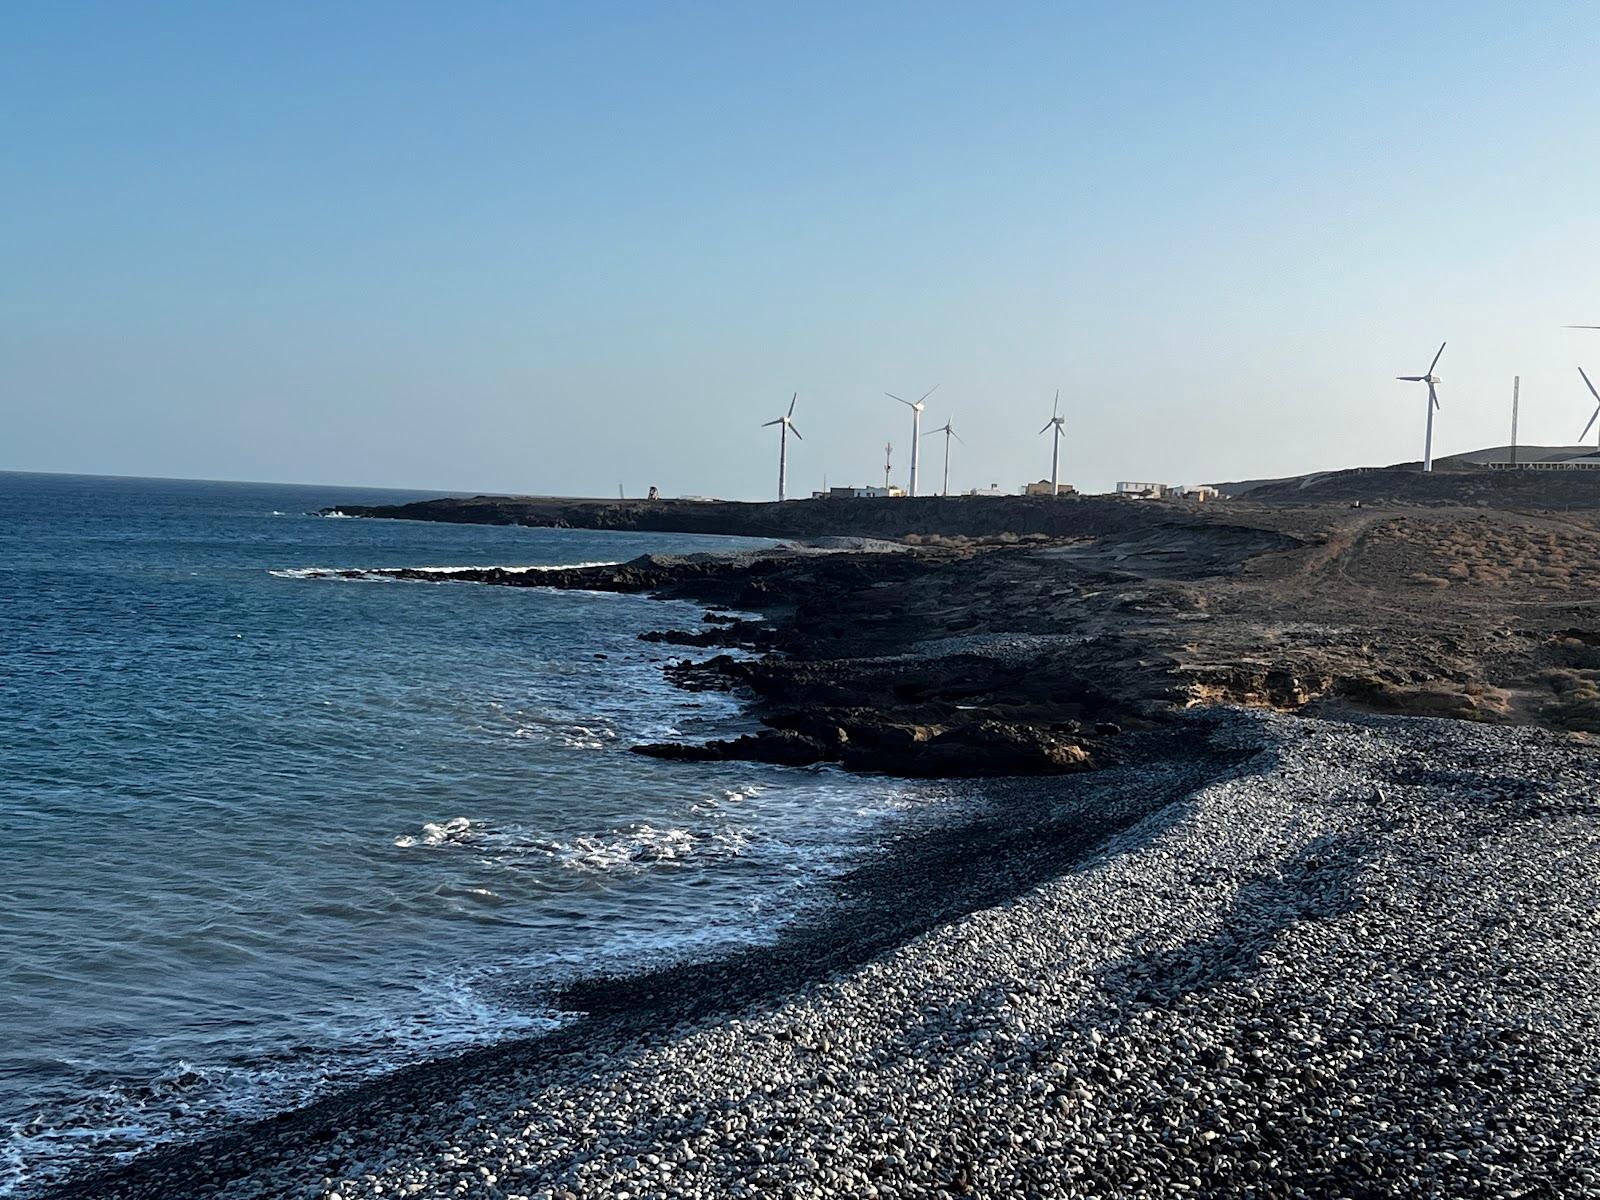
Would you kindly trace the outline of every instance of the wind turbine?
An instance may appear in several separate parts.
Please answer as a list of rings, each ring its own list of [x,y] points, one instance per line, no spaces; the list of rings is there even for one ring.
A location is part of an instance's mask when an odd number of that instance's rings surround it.
[[[780,502],[786,500],[786,473],[787,437],[792,432],[797,439],[804,440],[792,421],[792,416],[797,400],[797,391],[792,397],[788,411],[777,419],[764,423],[761,427],[770,427],[775,425],[780,427],[780,456],[778,480],[778,498]]]
[[[1059,414],[1059,389],[1056,389],[1052,419],[1039,431],[1041,435],[1054,428],[1051,475],[1052,495],[1059,495],[1059,452],[1061,440],[1064,436],[1064,426],[1065,418]]]
[[[953,417],[948,420],[946,425],[929,432],[926,436],[934,436],[943,432],[945,437],[943,479],[941,495],[948,497],[948,479],[950,455],[950,442],[951,438],[966,444],[953,429]]]
[[[920,427],[921,416],[925,408],[925,401],[940,385],[936,385],[925,393],[915,402],[909,401],[891,393],[884,394],[913,409],[913,437],[911,445],[911,454],[908,495],[914,497],[918,494]]]
[[[1423,472],[1432,472],[1432,443],[1434,412],[1440,407],[1436,392],[1436,386],[1441,380],[1432,373],[1443,353],[1446,343],[1442,343],[1428,371],[1423,376],[1397,377],[1400,381],[1425,382],[1428,386],[1428,401]]]
[[[1600,417],[1600,394],[1580,365],[1579,372],[1590,392],[1595,398],[1597,407],[1580,435],[1579,442],[1581,443],[1595,424],[1597,417]]]

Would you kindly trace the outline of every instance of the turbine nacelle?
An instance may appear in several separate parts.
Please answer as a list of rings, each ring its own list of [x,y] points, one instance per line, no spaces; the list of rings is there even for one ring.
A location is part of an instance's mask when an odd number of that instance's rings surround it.
[[[926,410],[925,400],[941,385],[936,385],[925,393],[916,401],[910,401],[892,393],[884,393],[887,397],[894,399],[910,408],[919,415]]]
[[[1442,343],[1426,373],[1419,376],[1406,376],[1396,377],[1398,381],[1424,382],[1428,386],[1430,420],[1429,447],[1425,449],[1425,469],[1431,469],[1431,412],[1441,407],[1435,390],[1441,379],[1434,372],[1447,343]]]
[[[786,413],[771,421],[763,423],[761,427],[784,426],[787,432],[792,432],[797,438],[804,439],[793,423],[792,417],[797,401],[797,392],[792,395],[791,403]]]

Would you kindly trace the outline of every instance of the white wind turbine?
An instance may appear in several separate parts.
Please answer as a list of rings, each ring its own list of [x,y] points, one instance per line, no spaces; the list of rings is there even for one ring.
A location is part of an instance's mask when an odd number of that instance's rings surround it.
[[[1595,387],[1583,369],[1580,365],[1579,371],[1588,389],[1595,399],[1597,407],[1580,435],[1579,442],[1581,443],[1588,434],[1591,427],[1596,424],[1596,419],[1600,417],[1600,393]]]
[[[945,435],[943,478],[941,495],[948,496],[948,481],[950,457],[950,442],[951,438],[966,444],[953,429],[953,416],[947,422],[945,426],[936,429],[924,436],[934,436],[941,433]]]
[[[1052,495],[1059,495],[1059,453],[1061,441],[1064,436],[1064,417],[1059,414],[1059,389],[1056,389],[1052,419],[1039,431],[1041,435],[1054,429],[1051,475]]]
[[[792,421],[792,416],[797,400],[797,392],[793,395],[787,412],[775,420],[763,423],[762,427],[780,426],[780,456],[778,482],[778,498],[780,502],[786,500],[786,473],[787,437],[792,432],[797,439],[804,440]]]
[[[913,437],[911,445],[911,454],[908,495],[914,497],[918,494],[920,429],[920,423],[926,400],[940,385],[936,385],[925,393],[915,402],[909,401],[891,393],[884,394],[913,409]]]
[[[1396,377],[1400,381],[1425,382],[1428,386],[1428,401],[1423,472],[1432,472],[1432,443],[1434,416],[1435,410],[1440,407],[1436,392],[1436,386],[1441,380],[1432,373],[1444,351],[1446,343],[1442,343],[1427,373],[1422,376]]]

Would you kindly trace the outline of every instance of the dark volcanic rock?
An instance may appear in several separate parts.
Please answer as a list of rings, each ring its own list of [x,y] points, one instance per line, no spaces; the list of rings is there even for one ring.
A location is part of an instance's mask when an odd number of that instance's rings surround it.
[[[633,747],[638,754],[679,761],[756,761],[795,767],[835,761],[854,771],[920,777],[989,777],[1059,773],[1090,769],[1094,762],[1084,742],[1053,729],[986,719],[949,727],[907,724],[857,711],[853,715],[789,714],[774,719],[789,727],[770,728],[736,738],[700,744],[658,743]]]

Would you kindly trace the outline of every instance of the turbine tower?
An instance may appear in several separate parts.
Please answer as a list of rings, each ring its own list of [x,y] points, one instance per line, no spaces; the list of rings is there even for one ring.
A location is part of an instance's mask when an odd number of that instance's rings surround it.
[[[950,455],[950,443],[951,437],[965,445],[965,443],[953,429],[953,417],[951,417],[944,426],[929,432],[926,436],[934,436],[941,433],[945,435],[943,478],[941,496],[948,496],[948,482]]]
[[[1600,417],[1600,394],[1580,365],[1579,372],[1590,392],[1595,398],[1597,407],[1580,435],[1579,442],[1581,443],[1588,434],[1591,427],[1595,426],[1597,417]]]
[[[790,406],[785,414],[774,420],[764,423],[761,427],[770,427],[775,425],[780,427],[780,455],[778,479],[778,498],[780,502],[786,500],[786,475],[787,437],[792,432],[797,439],[804,440],[792,421],[792,416],[797,400],[797,391],[792,397]]]
[[[1061,440],[1064,436],[1064,418],[1059,413],[1059,389],[1056,389],[1052,419],[1039,431],[1041,435],[1054,429],[1052,452],[1051,483],[1053,496],[1059,495],[1059,453]]]
[[[911,454],[908,495],[914,498],[918,493],[919,465],[919,446],[921,437],[920,424],[922,414],[925,409],[925,401],[940,385],[936,385],[925,393],[915,402],[909,401],[891,393],[884,393],[890,398],[894,399],[912,409],[913,413],[913,436],[911,444]]]
[[[1427,373],[1421,376],[1397,377],[1398,381],[1425,382],[1428,387],[1428,401],[1423,472],[1432,472],[1432,444],[1434,417],[1435,410],[1440,407],[1436,392],[1436,386],[1441,380],[1432,373],[1443,353],[1446,343],[1442,343]]]

